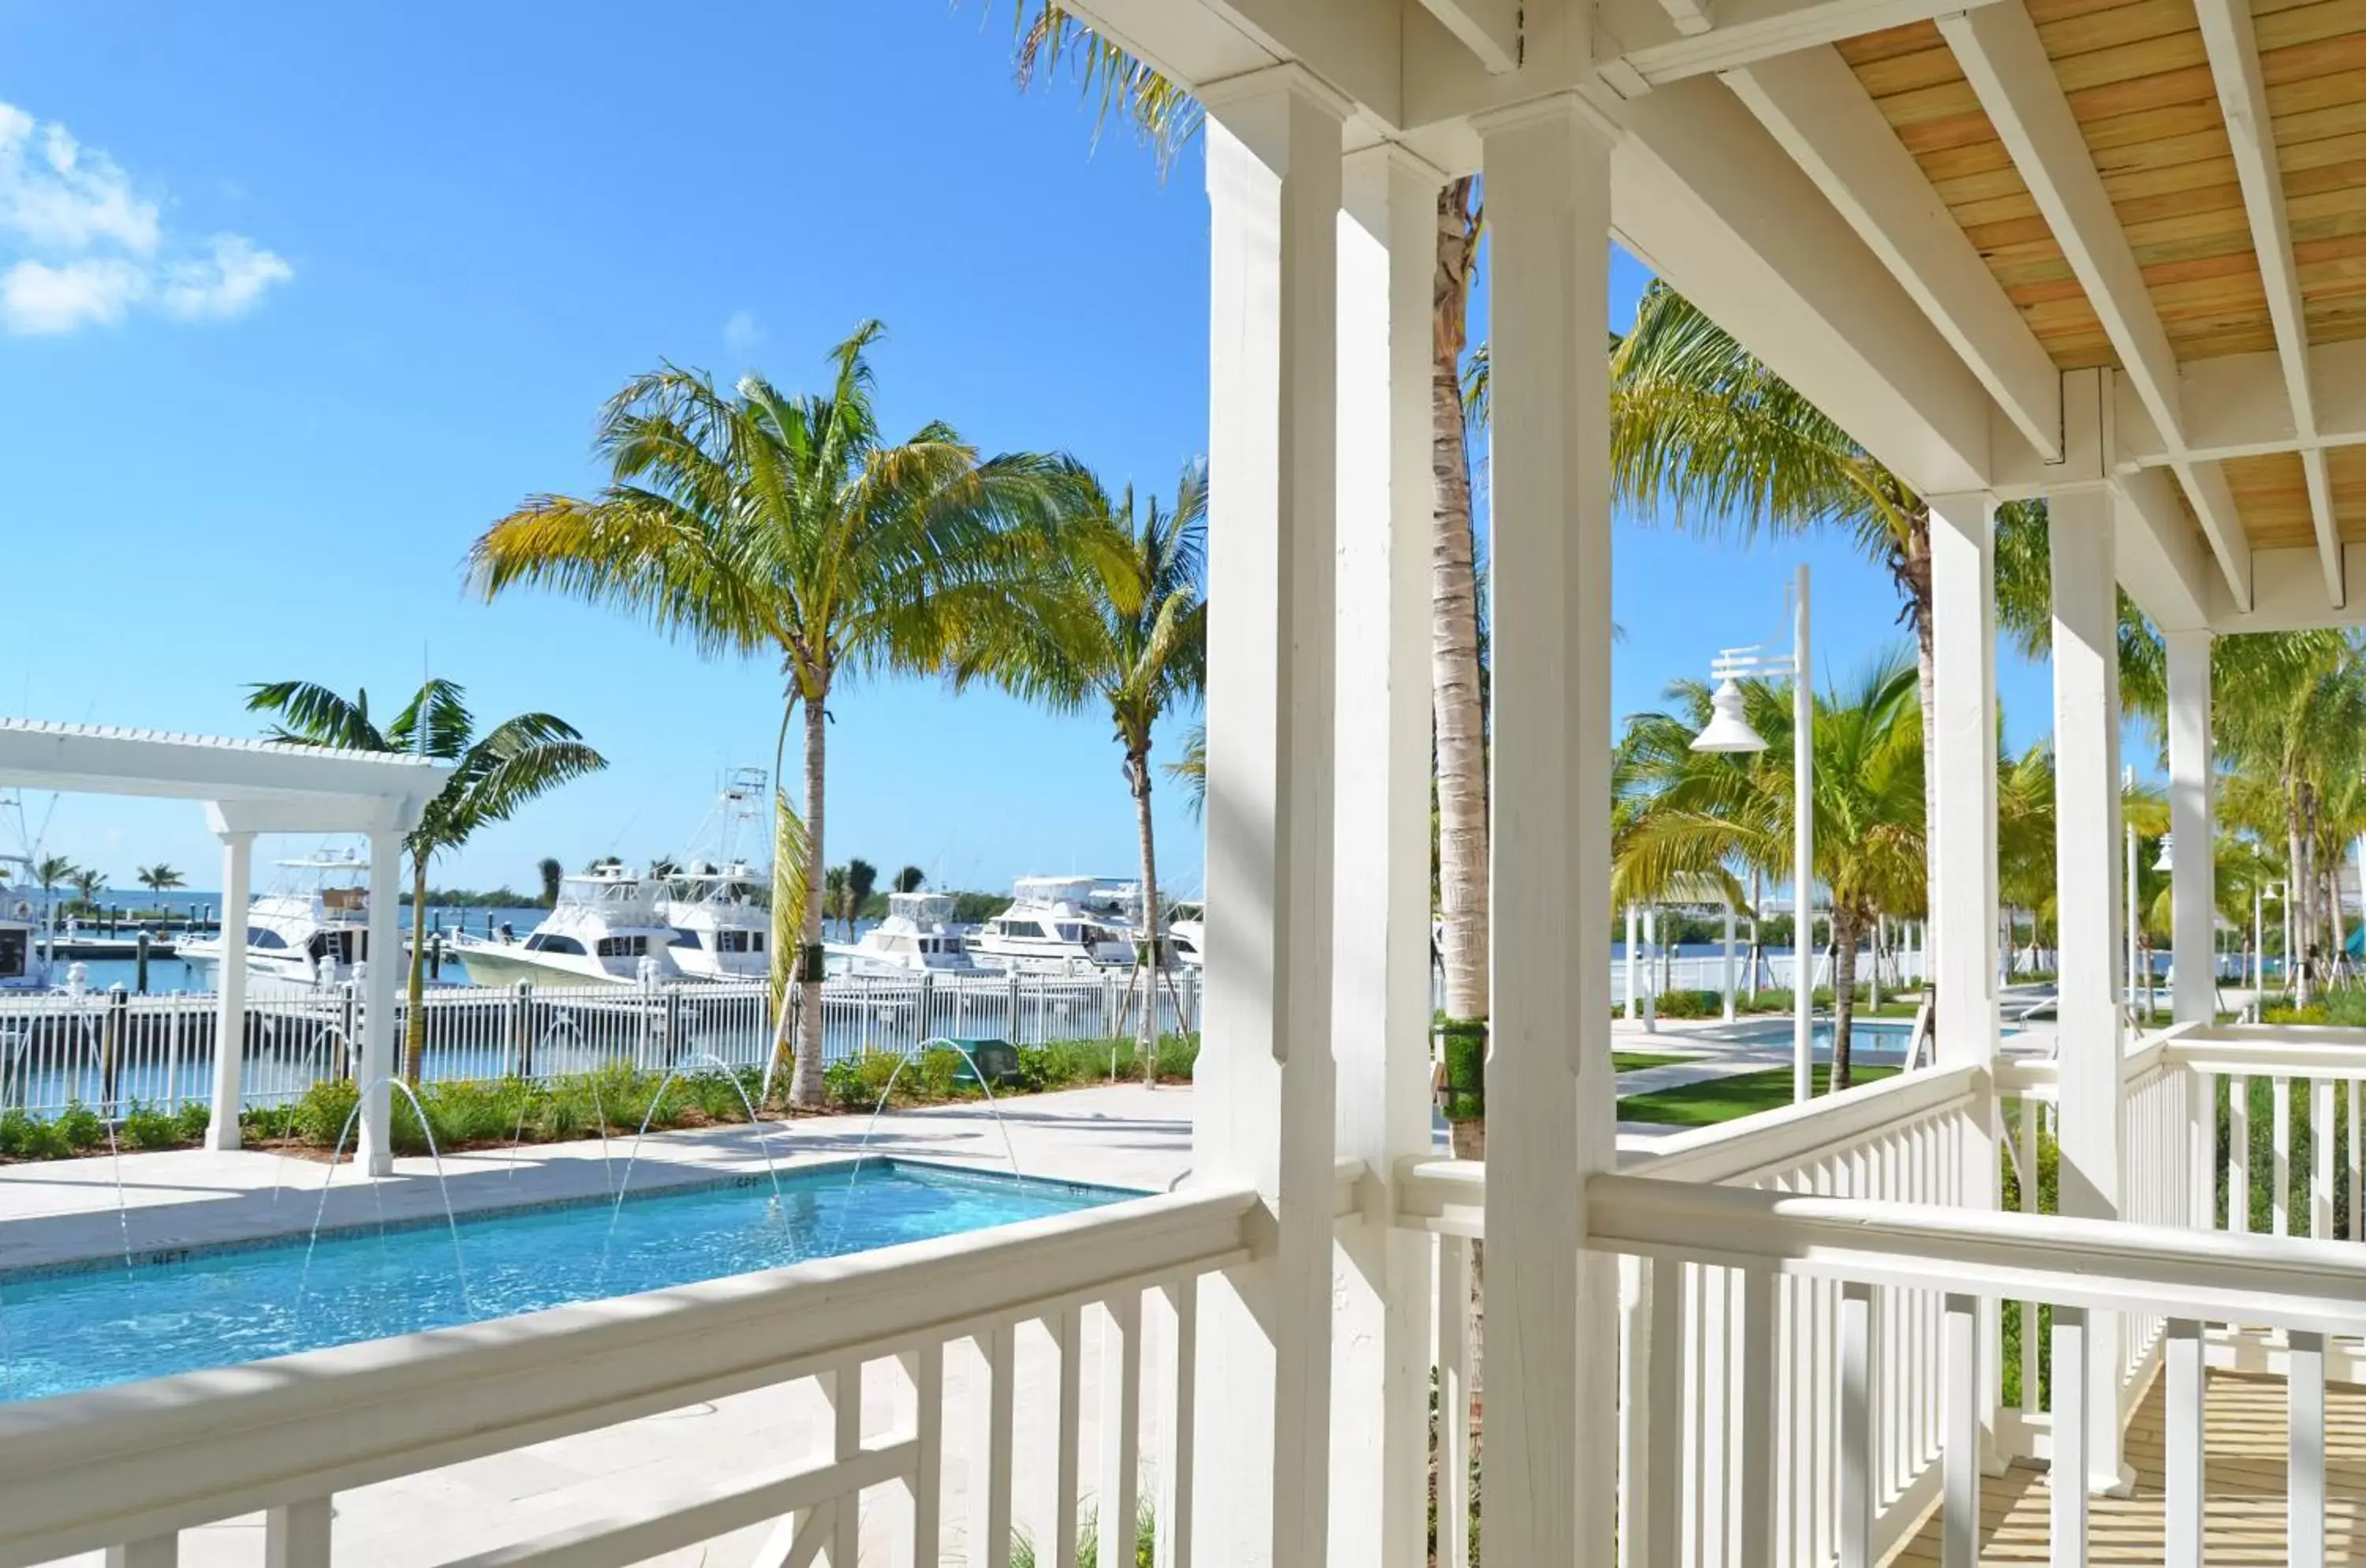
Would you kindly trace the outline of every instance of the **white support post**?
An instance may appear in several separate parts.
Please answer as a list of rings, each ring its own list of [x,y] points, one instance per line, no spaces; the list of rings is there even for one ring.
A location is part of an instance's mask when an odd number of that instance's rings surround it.
[[[2214,771],[2211,734],[2211,635],[2204,630],[2166,632],[2170,824],[2172,839],[2172,1016],[2176,1022],[2211,1023],[2216,1011],[2214,865]]]
[[[1980,1378],[1980,1303],[1977,1297],[1951,1293],[1944,1297],[1943,1424],[1943,1568],[1977,1568],[1980,1508],[1980,1472],[1983,1461],[1982,1418],[1987,1406]]]
[[[393,1158],[390,1139],[390,1077],[400,1070],[395,1011],[404,976],[404,953],[400,931],[400,870],[403,836],[391,829],[372,829],[367,837],[370,861],[367,921],[367,965],[364,996],[363,1046],[355,1077],[363,1087],[356,1163],[371,1178],[392,1175]]]
[[[2322,1332],[2291,1332],[2287,1377],[2288,1413],[2287,1561],[2291,1568],[2326,1568],[2327,1449],[2325,1340]]]
[[[1723,910],[1722,990],[1721,1020],[1729,1024],[1736,1019],[1737,972],[1736,967],[1736,911],[1732,899],[1727,898]]]
[[[2179,1319],[2168,1323],[2166,1350],[2167,1393],[2164,1488],[2166,1568],[2203,1568],[2204,1527],[2205,1371],[2203,1325],[2197,1320]]]
[[[1488,1087],[1486,1557],[1506,1564],[1612,1562],[1617,1439],[1616,1283],[1608,1258],[1586,1250],[1585,1184],[1593,1173],[1615,1168],[1615,1090],[1608,1029],[1609,902],[1569,892],[1609,886],[1611,541],[1607,378],[1604,371],[1610,214],[1609,135],[1578,96],[1567,94],[1479,118],[1492,234],[1493,800],[1492,902],[1493,1015]]]
[[[1320,1562],[1327,1550],[1335,1124],[1331,1017],[1338,243],[1346,104],[1296,66],[1242,76],[1203,95],[1211,222],[1210,652],[1208,676],[1208,942],[1205,1045],[1198,1065],[1193,1150],[1201,1179],[1254,1186],[1266,1207],[1267,1242],[1254,1260],[1202,1278],[1199,1305],[1192,1534],[1201,1559],[1247,1568]]]
[[[228,830],[221,825],[218,808],[208,808],[214,829],[223,845],[221,957],[218,981],[211,1113],[206,1138],[207,1148],[230,1151],[240,1147],[242,1102],[242,1052],[246,1009],[247,954],[245,919],[250,898],[254,832]]]
[[[1431,304],[1439,171],[1386,143],[1346,159],[1340,242],[1337,744],[1334,919],[1333,1052],[1338,1071],[1339,1153],[1365,1160],[1380,1206],[1369,1223],[1342,1230],[1335,1294],[1330,1561],[1391,1568],[1421,1568],[1425,1550],[1432,1240],[1391,1223],[1395,1161],[1427,1153],[1431,1140],[1428,1064],[1430,909],[1428,865],[1431,710]]]
[[[1638,907],[1631,901],[1625,906],[1625,939],[1623,953],[1623,976],[1624,1016],[1629,1023],[1638,1020],[1639,1005],[1639,919]]]
[[[2111,1394],[2112,1403],[2098,1411],[2091,1403],[2095,1382],[2088,1371],[2095,1352],[2090,1341],[2088,1310],[2056,1304],[2054,1308],[2051,1333],[2053,1410],[2053,1446],[2051,1499],[2052,1562],[2058,1568],[2084,1568],[2088,1562],[2089,1490],[2077,1478],[2092,1473],[2089,1450],[2097,1427],[2114,1425],[2111,1417],[2116,1407],[2116,1391]]]
[[[2112,502],[2108,492],[2080,488],[2048,497],[2053,603],[2059,995],[2057,1037],[2061,1163],[2058,1210],[2066,1218],[2118,1219],[2123,1206],[2123,1071],[2121,953],[2122,830],[2116,592],[2112,566]],[[2117,1314],[2098,1312],[2089,1325],[2090,1424],[2087,1445],[2090,1482],[2100,1491],[2122,1487],[2117,1396],[2120,1370]]]
[[[1874,1288],[1865,1281],[1848,1280],[1842,1283],[1839,1308],[1840,1391],[1839,1395],[1838,1561],[1841,1568],[1874,1568],[1873,1525],[1879,1481],[1875,1453],[1876,1396],[1873,1370]]]
[[[1930,889],[1921,966],[1936,1035],[1932,1061],[1941,1067],[1977,1066],[1980,1101],[1970,1108],[1960,1142],[1960,1202],[1966,1207],[1995,1209],[2001,1201],[1992,1072],[1998,1050],[1996,910],[1998,904],[1996,817],[1997,739],[1992,495],[1974,493],[1931,497],[1934,727]],[[1996,1453],[1998,1381],[1989,1379],[1982,1393],[1983,1450]]]

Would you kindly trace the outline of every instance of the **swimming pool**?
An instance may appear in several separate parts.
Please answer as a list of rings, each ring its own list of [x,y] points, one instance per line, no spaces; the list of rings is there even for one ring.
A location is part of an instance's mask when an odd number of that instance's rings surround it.
[[[461,1215],[455,1234],[444,1222],[323,1233],[307,1265],[306,1237],[177,1255],[166,1260],[0,1276],[0,1401],[23,1400],[643,1292],[1094,1207],[1137,1195],[1126,1191],[955,1172],[872,1158],[862,1165],[781,1174],[778,1202],[768,1177],[630,1197],[619,1207],[603,1201]]]
[[[1853,1019],[1851,1032],[1852,1060],[1879,1063],[1901,1063],[1913,1029],[1911,1021]],[[1747,1024],[1729,1031],[1718,1031],[1715,1038],[1755,1044],[1789,1046],[1793,1039],[1793,1022],[1787,1018]],[[1835,1034],[1834,1021],[1826,1016],[1813,1021],[1811,1030],[1811,1053],[1820,1060],[1829,1060]],[[2009,1027],[2000,1031],[2007,1038],[2020,1032]]]

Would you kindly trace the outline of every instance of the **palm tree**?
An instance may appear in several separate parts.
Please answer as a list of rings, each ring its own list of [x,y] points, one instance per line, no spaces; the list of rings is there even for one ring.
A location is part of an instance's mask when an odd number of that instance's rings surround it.
[[[1489,1015],[1489,807],[1483,618],[1480,612],[1463,364],[1468,339],[1468,306],[1483,226],[1482,186],[1469,176],[1448,182],[1439,193],[1433,289],[1432,448],[1433,452],[1432,649],[1434,739],[1438,819],[1438,898],[1443,931],[1444,1004],[1449,1017],[1478,1021]],[[1025,88],[1064,63],[1098,100],[1102,123],[1113,113],[1128,118],[1165,164],[1199,132],[1204,118],[1200,106],[1171,81],[1074,18],[1054,0],[1018,0],[1016,76]]]
[[[1181,755],[1177,761],[1164,764],[1164,771],[1182,787],[1187,806],[1196,821],[1204,812],[1206,787],[1206,734],[1204,723],[1193,725],[1185,734],[1180,749]]]
[[[846,869],[843,914],[848,937],[851,940],[864,908],[875,888],[878,875],[877,869],[873,863],[859,857],[850,859]]]
[[[891,885],[895,892],[907,894],[919,891],[927,882],[926,874],[921,868],[916,865],[907,864],[897,872]]]
[[[1005,525],[1046,505],[1056,469],[1049,459],[1027,453],[983,459],[945,423],[929,423],[900,446],[883,440],[867,352],[883,329],[867,321],[833,351],[828,391],[792,397],[754,375],[726,394],[705,375],[668,366],[631,380],[603,411],[597,441],[611,482],[594,497],[535,496],[490,528],[472,549],[473,583],[488,599],[521,584],[545,587],[640,616],[706,654],[777,658],[785,681],[779,750],[795,716],[804,716],[805,808],[801,824],[776,827],[804,845],[798,978],[804,987],[791,1096],[802,1106],[822,1103],[821,931],[828,701],[850,675],[933,669],[952,626],[998,602],[1010,561]],[[785,986],[787,953],[775,945],[774,982]]]
[[[425,682],[402,710],[383,728],[371,716],[366,690],[350,699],[316,683],[291,680],[251,687],[248,708],[276,716],[272,738],[287,742],[424,757],[452,765],[451,777],[423,809],[419,822],[403,841],[411,864],[412,889],[404,1074],[414,1085],[422,1077],[425,1039],[423,998],[428,866],[437,853],[460,848],[479,828],[509,818],[520,807],[566,783],[606,766],[573,727],[545,712],[513,716],[479,735],[460,685],[439,678]],[[392,955],[372,953],[374,961],[389,962]]]
[[[68,877],[76,893],[78,904],[85,909],[96,912],[100,896],[107,885],[106,874],[96,869],[76,867]]]
[[[137,878],[142,886],[158,894],[185,886],[185,877],[176,869],[166,863],[159,863],[138,870]]]
[[[1616,755],[1613,903],[1664,898],[1673,887],[1716,883],[1738,899],[1737,866],[1781,875],[1790,869],[1794,791],[1790,763],[1791,697],[1787,683],[1744,682],[1747,717],[1769,744],[1765,752],[1741,755],[1696,753],[1691,743],[1710,715],[1708,687],[1686,681],[1670,688],[1683,712],[1642,714],[1630,718]],[[1827,886],[1832,919],[1834,1025],[1831,1085],[1834,1092],[1849,1088],[1858,942],[1877,912],[1918,909],[1926,888],[1922,750],[1914,668],[1900,657],[1876,663],[1851,688],[1818,696],[1814,705],[1812,807],[1816,816],[1815,877]]]
[[[827,868],[823,880],[823,905],[830,916],[841,921],[846,919],[847,890],[849,883],[849,867],[842,865]]]
[[[52,902],[51,894],[57,886],[73,884],[77,869],[67,857],[51,855],[40,859],[30,868],[34,880],[41,891],[45,924]]]
[[[537,863],[542,889],[542,901],[546,907],[555,907],[564,875],[563,863],[555,857],[546,857]]]
[[[1145,1081],[1155,1082],[1156,984],[1167,964],[1161,935],[1151,762],[1155,728],[1169,713],[1198,703],[1205,688],[1207,612],[1205,591],[1206,475],[1195,464],[1183,471],[1172,507],[1162,508],[1155,498],[1140,506],[1131,485],[1115,498],[1090,475],[1076,475],[1077,510],[1042,540],[1042,575],[1010,603],[1009,613],[982,624],[956,649],[954,681],[993,680],[1014,694],[1063,713],[1106,710],[1121,753],[1121,773],[1135,807],[1141,874],[1139,961],[1149,968],[1151,991],[1141,1013],[1139,1057]]]

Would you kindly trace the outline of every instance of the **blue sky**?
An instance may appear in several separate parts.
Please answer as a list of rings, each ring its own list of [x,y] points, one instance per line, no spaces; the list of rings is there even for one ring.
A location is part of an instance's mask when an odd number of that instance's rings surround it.
[[[1093,145],[1093,115],[1065,86],[1023,98],[1009,84],[1007,15],[931,0],[730,0],[660,10],[616,0],[500,6],[255,3],[199,10],[158,0],[18,0],[0,14],[0,396],[12,482],[0,508],[8,578],[0,712],[185,730],[249,733],[242,684],[298,675],[396,698],[429,669],[464,682],[482,716],[542,707],[578,722],[613,767],[484,834],[436,873],[448,885],[528,886],[536,858],[673,852],[704,816],[721,769],[772,759],[779,681],[766,666],[708,662],[609,614],[530,595],[487,606],[463,596],[459,562],[481,527],[529,493],[593,487],[587,439],[600,400],[659,358],[810,385],[827,348],[867,316],[889,324],[877,363],[890,427],[943,417],[985,448],[1066,448],[1116,480],[1165,490],[1206,441],[1206,211],[1196,155],[1166,176],[1120,131]],[[1134,860],[1131,812],[1106,725],[910,682],[859,686],[833,702],[829,854],[927,866],[941,886],[993,886],[1029,870],[1126,871]],[[1618,710],[1649,706],[1671,676],[1699,673],[1719,644],[1779,639],[1789,563],[1815,565],[1821,671],[1845,672],[1903,637],[1887,577],[1831,539],[1746,551],[1622,522],[1617,543]],[[192,806],[72,797],[27,803],[50,848],[113,873],[167,859],[209,887],[217,855]],[[1198,832],[1170,790],[1161,810],[1162,873],[1184,892],[1199,884]],[[2045,729],[2044,673],[2007,659],[2000,676],[2014,744]],[[1613,322],[1624,321],[1645,275],[1624,255],[1613,272]]]

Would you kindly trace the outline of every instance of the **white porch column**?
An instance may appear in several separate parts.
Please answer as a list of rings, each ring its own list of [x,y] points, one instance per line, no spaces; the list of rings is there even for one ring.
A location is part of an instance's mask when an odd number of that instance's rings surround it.
[[[1338,1153],[1361,1157],[1379,1179],[1375,1195],[1392,1194],[1395,1161],[1429,1152],[1431,597],[1430,321],[1438,171],[1402,149],[1384,144],[1346,158],[1339,261],[1338,590],[1333,1051],[1337,1068]],[[1334,1289],[1329,1562],[1381,1568],[1420,1568],[1425,1560],[1432,1244],[1427,1236],[1387,1224],[1383,1218],[1343,1232]]]
[[[2065,1216],[2117,1219],[2122,1202],[2122,824],[2116,605],[2111,495],[2100,489],[2079,489],[2047,497],[2054,613],[2052,639],[2056,792],[2060,1211]],[[2090,1484],[2105,1490],[2121,1484],[2117,1393],[2120,1367],[2115,1314],[2099,1312],[2090,1318],[2089,1459]]]
[[[2211,731],[2211,635],[2206,629],[2166,632],[2169,750],[2172,851],[2172,912],[2173,1019],[2179,1022],[2211,1022],[2216,1011],[2214,767]]]
[[[1270,1212],[1270,1244],[1255,1261],[1200,1281],[1196,1385],[1194,1545],[1200,1560],[1247,1568],[1320,1563],[1327,1548],[1333,1254],[1334,1078],[1331,1021],[1337,335],[1343,102],[1295,66],[1235,79],[1205,95],[1211,271],[1208,725],[1208,935],[1206,1031],[1194,1098],[1196,1179],[1254,1186]]]
[[[367,970],[362,999],[364,1021],[357,1079],[363,1089],[355,1161],[371,1178],[392,1174],[389,1112],[391,1091],[388,1077],[400,1069],[394,1012],[405,976],[400,904],[402,834],[391,829],[372,829],[367,836],[369,861]]]
[[[222,916],[220,927],[222,953],[218,980],[211,1112],[205,1141],[208,1148],[231,1151],[240,1147],[242,1099],[242,1048],[246,1006],[247,955],[245,919],[250,898],[254,832],[229,829],[223,823],[218,807],[208,806],[210,825],[222,844]]]
[[[1479,118],[1491,228],[1493,734],[1492,904],[1493,1013],[1488,1085],[1485,1540],[1488,1561],[1505,1564],[1609,1563],[1614,1554],[1614,1479],[1618,1440],[1616,1275],[1605,1256],[1584,1253],[1586,1179],[1615,1165],[1615,1091],[1608,1030],[1611,580],[1607,378],[1604,367],[1610,205],[1609,138],[1577,97],[1565,95]]]
[[[1935,821],[1931,826],[1930,937],[1925,965],[1933,987],[1938,1062],[1944,1066],[1990,1066],[1996,1054],[1997,911],[1995,627],[1993,581],[1993,498],[1983,493],[1931,497],[1933,609],[1934,752],[1932,759]],[[1992,1189],[1997,1178],[1990,1161],[1985,1179]]]

